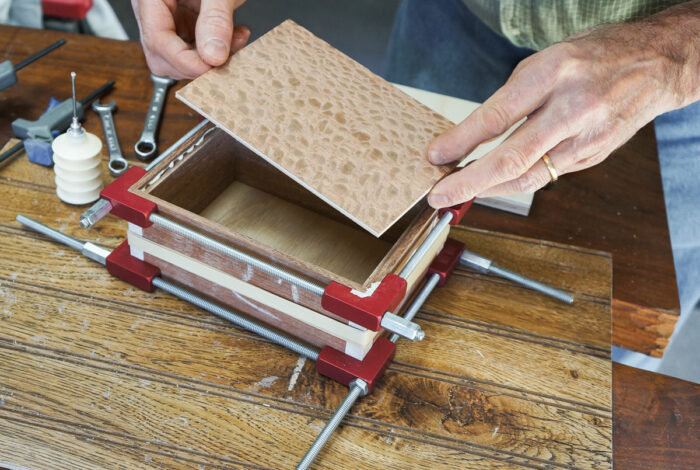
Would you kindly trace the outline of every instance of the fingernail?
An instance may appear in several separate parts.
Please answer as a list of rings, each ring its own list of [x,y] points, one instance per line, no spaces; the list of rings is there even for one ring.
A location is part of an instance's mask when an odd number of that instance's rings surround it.
[[[431,163],[436,164],[440,164],[444,161],[444,157],[442,153],[438,150],[433,149],[433,150],[429,150],[428,157]]]
[[[246,44],[247,38],[245,33],[241,33],[235,32],[233,38],[233,46],[232,46],[234,50],[237,50],[241,48]]]
[[[224,62],[228,57],[228,49],[225,43],[219,39],[209,39],[205,44],[204,53],[211,59],[218,62]]]
[[[447,197],[441,194],[429,194],[427,199],[430,206],[437,209],[448,206],[448,202]]]

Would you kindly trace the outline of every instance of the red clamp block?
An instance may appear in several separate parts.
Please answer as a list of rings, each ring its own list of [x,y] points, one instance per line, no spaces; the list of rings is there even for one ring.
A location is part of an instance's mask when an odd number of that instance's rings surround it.
[[[440,280],[437,285],[442,286],[446,283],[447,279],[459,263],[461,255],[464,249],[464,243],[458,241],[450,238],[447,238],[442,249],[434,259],[428,269],[428,274],[437,274],[440,276]]]
[[[131,255],[130,248],[126,239],[106,258],[106,267],[109,273],[118,278],[140,289],[150,292],[154,291],[153,279],[160,275],[160,270],[156,267]]]
[[[42,0],[42,10],[44,15],[77,20],[81,20],[85,19],[87,12],[92,8],[93,4],[92,0]]]
[[[150,201],[130,192],[129,188],[144,176],[146,170],[140,167],[132,166],[123,174],[106,187],[100,193],[101,197],[109,201],[112,206],[111,213],[127,221],[143,227],[147,227],[153,224],[149,220],[149,215],[157,210],[156,204]]]
[[[381,378],[394,356],[396,344],[385,338],[378,338],[362,361],[351,357],[331,347],[327,346],[322,349],[316,363],[316,368],[318,373],[335,380],[347,386],[356,378],[361,379],[367,383],[369,393],[373,390],[375,385]]]
[[[322,307],[326,310],[350,321],[373,331],[379,331],[382,318],[385,312],[395,310],[406,294],[407,286],[406,280],[395,274],[388,274],[370,296],[360,297],[352,293],[351,288],[336,282],[331,282],[324,291],[321,301]]]
[[[450,225],[455,225],[459,224],[468,210],[471,206],[475,198],[457,205],[449,207],[439,209],[438,212],[440,218],[444,213],[449,212],[453,213],[453,218],[450,222]]]

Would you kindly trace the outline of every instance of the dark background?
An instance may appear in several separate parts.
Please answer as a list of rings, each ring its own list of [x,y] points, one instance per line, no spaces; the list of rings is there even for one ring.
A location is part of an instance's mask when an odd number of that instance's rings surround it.
[[[292,19],[332,45],[378,74],[383,76],[384,68],[384,57],[393,22],[393,16],[401,0],[249,0],[237,10],[234,16],[235,23],[248,26],[251,30],[253,40],[287,19]],[[131,7],[131,2],[127,0],[109,0],[131,40],[137,40],[139,36],[138,29]]]

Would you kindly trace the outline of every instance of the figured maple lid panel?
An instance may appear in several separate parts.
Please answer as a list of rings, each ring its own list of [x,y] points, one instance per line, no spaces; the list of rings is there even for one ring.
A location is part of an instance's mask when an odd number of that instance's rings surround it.
[[[450,127],[451,123],[293,22],[288,20],[234,55],[227,64],[203,75],[180,90],[178,97],[308,189],[374,235],[379,236],[425,195],[452,167],[434,167],[425,158],[427,146],[434,137]]]

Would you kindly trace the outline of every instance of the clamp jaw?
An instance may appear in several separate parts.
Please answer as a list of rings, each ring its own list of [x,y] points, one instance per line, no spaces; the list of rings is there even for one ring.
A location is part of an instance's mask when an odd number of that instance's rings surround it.
[[[388,274],[369,296],[356,295],[351,288],[336,282],[331,282],[325,289],[320,303],[324,309],[363,327],[377,332],[382,326],[387,316],[386,322],[396,322],[395,317],[400,318],[390,312],[399,306],[406,294],[407,284],[405,279],[395,274]],[[418,336],[419,327],[413,336]]]
[[[132,193],[127,190],[147,173],[142,167],[132,166],[126,172],[116,179],[101,191],[99,200],[80,216],[80,225],[85,228],[90,228],[109,213],[142,227],[147,227],[153,224],[149,220],[150,215],[158,210],[155,203]]]

